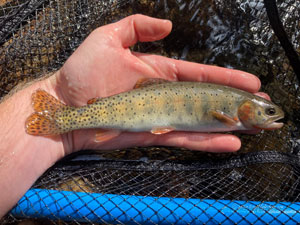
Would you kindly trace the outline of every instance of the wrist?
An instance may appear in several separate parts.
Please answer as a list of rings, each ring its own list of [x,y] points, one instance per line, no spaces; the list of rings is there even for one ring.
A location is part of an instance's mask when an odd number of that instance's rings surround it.
[[[31,100],[31,95],[39,88],[44,90],[57,97],[53,82],[54,77],[52,76],[46,79],[36,82],[17,92],[0,104],[0,135],[1,139],[0,156],[0,217],[6,212],[7,208],[1,208],[1,205],[7,207],[12,207],[17,201],[31,186],[35,181],[41,175],[58,160],[65,156],[66,150],[63,136],[48,137],[34,136],[27,134],[25,130],[25,120],[33,111]]]

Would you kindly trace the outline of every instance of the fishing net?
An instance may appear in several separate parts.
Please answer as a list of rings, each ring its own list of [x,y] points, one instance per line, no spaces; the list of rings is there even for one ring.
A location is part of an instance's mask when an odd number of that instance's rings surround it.
[[[132,50],[153,53],[179,59],[243,70],[257,75],[262,80],[262,90],[268,93],[274,102],[282,107],[286,114],[285,125],[282,129],[264,132],[256,135],[238,134],[242,141],[242,148],[238,153],[224,154],[212,154],[175,148],[159,147],[120,149],[112,151],[83,151],[69,156],[52,167],[34,184],[33,189],[60,190],[75,194],[75,198],[67,202],[64,208],[57,209],[66,214],[63,220],[47,205],[39,211],[34,212],[32,217],[43,218],[35,220],[26,214],[28,208],[46,201],[47,197],[53,197],[50,192],[45,198],[39,197],[33,201],[30,197],[26,208],[19,207],[20,211],[19,216],[11,212],[2,219],[1,224],[52,224],[109,223],[103,218],[117,209],[121,210],[122,214],[110,223],[123,224],[122,215],[128,215],[129,209],[121,207],[127,196],[140,196],[140,200],[148,197],[177,198],[184,199],[162,216],[165,223],[170,223],[170,215],[176,215],[178,209],[186,209],[181,205],[192,199],[229,200],[228,204],[224,202],[223,208],[231,208],[231,201],[238,201],[241,207],[249,201],[270,202],[287,202],[286,208],[300,201],[300,90],[299,86],[300,20],[300,4],[298,0],[273,1],[269,0],[158,0],[154,1],[142,0],[104,0],[100,1],[76,0],[39,0],[24,1],[0,0],[0,96],[4,96],[17,84],[35,79],[60,68],[67,59],[93,29],[118,20],[134,13],[138,13],[161,18],[170,19],[173,23],[172,34],[163,40],[150,43],[137,43]],[[97,213],[97,207],[90,210],[95,220],[86,215],[77,220],[65,209],[69,207],[78,212],[82,209],[76,204],[92,193],[122,196],[123,200],[113,206],[104,216]],[[261,216],[248,218],[249,210],[239,219],[247,224],[255,224],[260,222],[262,218],[270,213],[267,209]],[[160,208],[149,204],[142,207],[132,204],[129,208],[136,209],[141,215],[145,209],[151,209],[153,214],[159,216]],[[280,223],[290,222],[297,223],[290,215],[286,215],[282,212],[276,216],[271,215],[271,220]],[[201,217],[196,217],[192,222],[179,218],[183,223],[202,223]],[[139,223],[136,216],[129,216],[128,223]],[[152,216],[144,219],[145,223],[156,224]],[[196,209],[205,215],[208,209],[204,207]],[[231,220],[231,214],[223,214],[224,220]],[[214,215],[205,223],[214,224]],[[43,217],[43,213],[50,210],[48,217]],[[216,207],[216,214],[224,212]],[[214,208],[214,204],[208,204],[207,207]],[[192,214],[190,208],[185,214]],[[280,216],[286,216],[284,220],[279,219]],[[98,202],[99,209],[103,202]]]

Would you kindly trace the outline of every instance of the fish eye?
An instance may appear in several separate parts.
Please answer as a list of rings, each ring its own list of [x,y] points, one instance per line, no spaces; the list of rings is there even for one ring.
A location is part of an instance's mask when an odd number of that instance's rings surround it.
[[[275,115],[276,112],[275,108],[267,108],[265,111],[266,114],[270,116]]]

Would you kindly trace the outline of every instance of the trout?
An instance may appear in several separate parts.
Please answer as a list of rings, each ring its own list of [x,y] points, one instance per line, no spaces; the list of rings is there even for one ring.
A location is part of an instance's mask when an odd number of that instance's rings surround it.
[[[238,130],[245,130],[264,129],[269,130],[281,128],[284,124],[276,121],[284,117],[284,112],[275,104],[263,98],[241,90],[226,86],[208,83],[190,82],[172,82],[159,79],[145,79],[138,81],[134,89],[126,92],[103,98],[96,98],[89,100],[87,105],[80,107],[67,106],[43,90],[37,90],[32,96],[32,101],[35,112],[27,118],[25,125],[27,134],[45,136],[61,134],[79,129],[96,128],[100,128],[96,135],[95,141],[101,142],[106,141],[118,135],[123,131],[136,132],[149,132],[159,135],[174,131],[213,132],[222,132]]]

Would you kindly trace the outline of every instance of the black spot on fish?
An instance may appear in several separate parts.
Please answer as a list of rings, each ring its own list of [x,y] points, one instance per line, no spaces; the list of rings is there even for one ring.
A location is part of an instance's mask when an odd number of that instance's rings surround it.
[[[258,113],[259,117],[261,115],[261,111],[258,111],[257,115]]]

